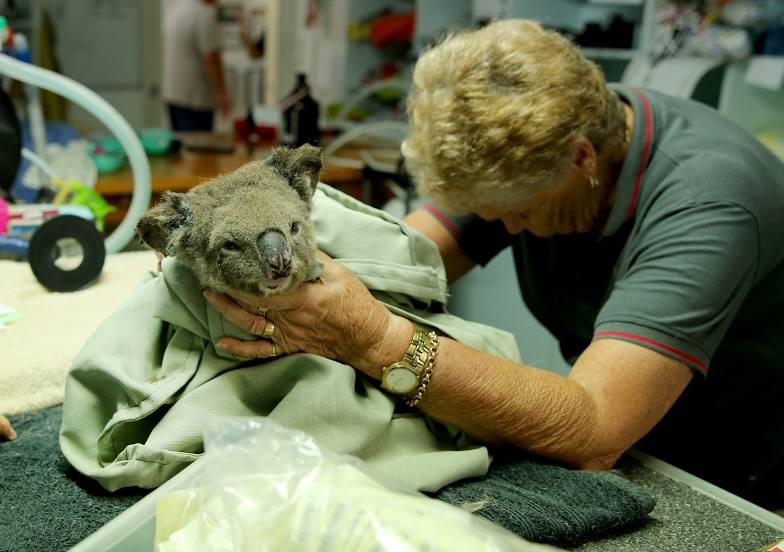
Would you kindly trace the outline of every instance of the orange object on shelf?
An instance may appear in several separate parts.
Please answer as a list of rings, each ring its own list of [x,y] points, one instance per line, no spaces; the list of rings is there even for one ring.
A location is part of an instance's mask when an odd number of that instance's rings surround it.
[[[369,41],[377,48],[381,49],[393,43],[397,43],[409,41],[413,38],[415,26],[416,10],[409,10],[411,11],[400,13],[393,13],[382,15],[375,19],[371,24],[369,32]]]

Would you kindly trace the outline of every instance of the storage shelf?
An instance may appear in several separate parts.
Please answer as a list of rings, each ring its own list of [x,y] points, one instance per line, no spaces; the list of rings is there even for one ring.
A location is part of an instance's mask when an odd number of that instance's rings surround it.
[[[593,5],[610,6],[642,6],[644,0],[588,0],[588,3]]]
[[[636,56],[640,51],[636,49],[606,48],[580,48],[580,50],[587,58],[608,59],[612,59],[629,60]]]

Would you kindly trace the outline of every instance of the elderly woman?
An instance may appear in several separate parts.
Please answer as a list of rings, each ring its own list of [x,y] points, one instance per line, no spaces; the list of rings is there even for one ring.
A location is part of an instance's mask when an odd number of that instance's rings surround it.
[[[484,264],[505,247],[513,247],[520,287],[529,310],[557,337],[564,356],[574,364],[568,377],[498,359],[444,337],[429,339],[412,323],[385,310],[347,269],[327,259],[323,278],[289,295],[255,301],[269,311],[262,317],[221,296],[210,299],[227,316],[250,330],[274,322],[273,337],[245,343],[226,338],[221,345],[237,354],[260,357],[282,352],[308,351],[344,361],[402,395],[428,415],[460,427],[489,445],[510,445],[575,467],[608,469],[633,445],[768,507],[781,507],[784,496],[784,339],[784,166],[749,134],[708,107],[655,92],[605,83],[602,73],[568,41],[532,22],[511,20],[451,36],[420,57],[409,102],[410,133],[402,148],[421,192],[435,201],[405,220],[437,243],[452,281],[476,263]],[[413,339],[425,358],[408,379],[395,376]]]

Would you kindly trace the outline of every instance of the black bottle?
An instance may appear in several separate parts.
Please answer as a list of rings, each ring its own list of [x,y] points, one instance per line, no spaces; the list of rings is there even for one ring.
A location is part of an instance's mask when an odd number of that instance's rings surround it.
[[[311,96],[305,73],[298,73],[297,82],[292,92],[282,100],[281,105],[283,112],[284,135],[282,141],[288,145],[297,147],[306,143],[313,145],[318,145],[320,136],[319,123],[319,103]]]

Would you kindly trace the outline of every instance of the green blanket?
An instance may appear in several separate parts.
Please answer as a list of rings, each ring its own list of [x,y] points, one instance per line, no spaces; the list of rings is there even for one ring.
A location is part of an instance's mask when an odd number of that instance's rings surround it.
[[[203,453],[202,432],[204,420],[218,415],[267,416],[284,425],[311,433],[323,447],[362,458],[374,467],[420,490],[434,491],[454,481],[486,474],[490,459],[487,449],[470,441],[461,432],[416,414],[396,412],[397,400],[348,365],[312,355],[296,354],[269,360],[246,361],[216,350],[214,343],[223,335],[252,338],[207,305],[191,272],[172,259],[167,259],[160,274],[150,274],[130,299],[101,326],[79,354],[67,378],[60,442],[63,453],[75,468],[110,490],[133,486],[147,488],[159,486]],[[513,337],[505,332],[446,314],[446,278],[437,248],[426,238],[387,215],[322,185],[314,198],[314,218],[319,248],[351,269],[392,311],[437,328],[454,339],[505,359],[521,360]]]
[[[358,456],[386,474],[423,491],[443,490],[438,496],[449,503],[486,502],[478,513],[528,538],[552,542],[583,540],[638,521],[654,506],[649,494],[613,473],[579,472],[529,461],[515,462],[511,469],[502,464],[486,478],[457,482],[486,475],[490,461],[487,449],[472,442],[460,432],[417,414],[397,411],[398,401],[349,366],[313,355],[297,354],[265,361],[243,361],[216,350],[213,343],[224,335],[251,338],[219,315],[203,298],[190,271],[168,259],[161,274],[150,274],[127,303],[114,313],[85,345],[68,376],[60,438],[61,450],[75,468],[111,491],[125,487],[155,488],[203,454],[202,430],[205,420],[218,415],[267,416],[286,426],[302,430],[314,436],[320,446]],[[437,248],[422,236],[384,214],[323,186],[315,197],[314,216],[320,248],[349,267],[392,311],[434,327],[455,339],[502,358],[521,361],[512,335],[446,314],[446,280]]]

